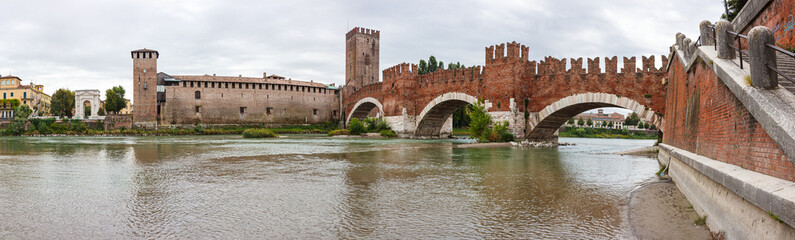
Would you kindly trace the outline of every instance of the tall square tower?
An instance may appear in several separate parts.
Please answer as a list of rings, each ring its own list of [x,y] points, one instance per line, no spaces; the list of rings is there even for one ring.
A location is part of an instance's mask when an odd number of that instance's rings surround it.
[[[357,27],[346,33],[346,88],[356,91],[365,86],[370,84],[379,82],[379,46],[380,32],[375,30]]]
[[[130,52],[133,60],[133,121],[135,126],[147,128],[155,128],[157,124],[157,61],[159,54],[157,51],[149,49],[141,49]]]

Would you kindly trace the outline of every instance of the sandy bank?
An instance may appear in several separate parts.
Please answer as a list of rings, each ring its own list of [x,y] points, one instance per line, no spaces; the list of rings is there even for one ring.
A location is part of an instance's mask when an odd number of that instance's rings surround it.
[[[638,239],[709,239],[709,231],[704,225],[700,226],[696,226],[693,222],[698,216],[692,206],[685,197],[672,182],[668,181],[647,184],[633,191],[630,195],[628,217],[628,221],[633,235]]]

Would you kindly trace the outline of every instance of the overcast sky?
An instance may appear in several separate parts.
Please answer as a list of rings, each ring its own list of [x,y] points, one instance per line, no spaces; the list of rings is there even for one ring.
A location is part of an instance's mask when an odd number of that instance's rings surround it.
[[[2,0],[3,19],[0,23],[0,74],[18,76],[26,83],[44,84],[46,92],[51,94],[59,88],[104,90],[116,85],[131,89],[132,67],[131,50],[147,48],[159,50],[158,71],[173,74],[210,74],[261,77],[263,72],[277,74],[295,79],[344,84],[345,33],[351,28],[358,26],[381,30],[381,70],[402,62],[416,63],[432,54],[443,62],[459,61],[467,66],[484,64],[484,47],[514,40],[530,47],[530,58],[536,60],[548,56],[563,58],[619,56],[619,67],[621,56],[657,55],[659,67],[659,55],[668,54],[668,47],[674,43],[676,32],[682,32],[693,39],[697,38],[698,24],[703,20],[716,21],[723,11],[722,0],[613,0],[607,1],[585,0],[550,0],[366,1],[174,0],[131,1],[77,0],[62,1],[20,0]]]

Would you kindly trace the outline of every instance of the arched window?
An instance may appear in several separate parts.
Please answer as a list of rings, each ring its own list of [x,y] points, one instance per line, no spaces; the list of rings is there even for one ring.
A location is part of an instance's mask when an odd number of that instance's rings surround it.
[[[199,91],[195,91],[195,99],[201,99],[201,92]]]

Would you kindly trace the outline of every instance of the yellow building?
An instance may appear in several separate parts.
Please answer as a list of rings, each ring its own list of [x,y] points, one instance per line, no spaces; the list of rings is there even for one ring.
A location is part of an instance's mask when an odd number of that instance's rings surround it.
[[[34,111],[32,116],[48,116],[51,102],[51,96],[43,92],[43,85],[37,85],[33,84],[23,85],[21,79],[15,76],[4,76],[0,78],[0,96],[4,99],[19,99],[23,105],[27,105]]]
[[[118,114],[132,114],[132,107],[130,99],[126,99],[125,97],[126,106],[128,106],[124,108],[119,111]],[[105,106],[105,101],[101,101],[102,109],[106,109]],[[107,115],[107,110],[105,110],[106,112]]]

